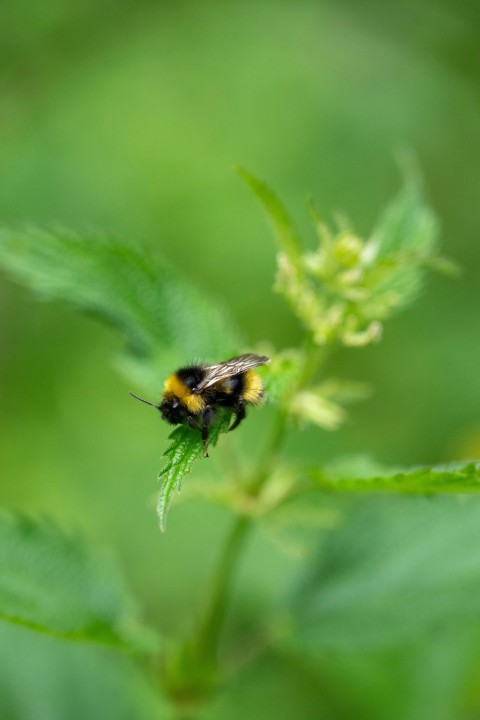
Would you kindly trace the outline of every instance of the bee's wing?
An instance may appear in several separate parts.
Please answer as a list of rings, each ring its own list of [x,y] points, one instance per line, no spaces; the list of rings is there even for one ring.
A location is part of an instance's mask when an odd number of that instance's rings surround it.
[[[256,366],[266,364],[270,362],[270,358],[266,356],[249,353],[231,359],[225,362],[205,367],[206,374],[203,380],[195,387],[195,392],[199,392],[213,385],[221,380],[246,371]]]

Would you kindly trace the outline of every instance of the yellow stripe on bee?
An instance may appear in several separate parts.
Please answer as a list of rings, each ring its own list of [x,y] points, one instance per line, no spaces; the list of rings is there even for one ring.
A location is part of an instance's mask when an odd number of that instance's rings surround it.
[[[166,379],[164,385],[164,395],[167,400],[176,397],[187,409],[191,413],[195,414],[202,411],[205,407],[205,403],[202,397],[191,392],[190,388],[187,387],[177,375],[173,374]]]
[[[242,394],[245,401],[254,405],[258,405],[261,403],[263,396],[263,384],[259,375],[252,369],[245,371],[244,389]]]

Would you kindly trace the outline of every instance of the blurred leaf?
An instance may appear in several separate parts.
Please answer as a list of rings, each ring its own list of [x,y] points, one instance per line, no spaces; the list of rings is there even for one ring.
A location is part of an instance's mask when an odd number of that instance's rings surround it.
[[[294,348],[290,348],[279,353],[269,350],[269,355],[271,355],[271,362],[262,369],[267,400],[275,401],[283,401],[290,393],[299,380],[305,364],[304,352]]]
[[[431,256],[425,259],[425,265],[440,273],[455,279],[459,278],[462,274],[462,270],[459,264],[455,262],[450,258],[443,256]]]
[[[342,514],[333,503],[327,503],[324,496],[314,490],[305,488],[297,488],[297,492],[287,496],[260,519],[262,528],[284,553],[297,558],[303,558],[311,556],[316,546],[319,530],[333,529],[342,521]]]
[[[274,289],[287,299],[295,313],[312,336],[316,345],[325,345],[339,340],[346,346],[359,347],[378,341],[382,334],[384,320],[412,302],[420,290],[426,268],[438,266],[451,268],[451,263],[435,257],[438,234],[438,226],[435,216],[425,202],[418,178],[412,176],[407,179],[403,190],[382,216],[372,237],[366,242],[346,224],[336,235],[327,228],[313,207],[313,219],[321,243],[315,252],[304,251],[295,228],[285,208],[265,184],[241,168],[239,173],[262,203],[272,221],[278,243],[282,251],[277,258],[277,274]],[[320,414],[310,413],[311,418]]]
[[[310,474],[316,484],[321,488],[343,492],[390,492],[416,494],[463,493],[473,493],[480,492],[480,462],[470,461],[414,468],[407,470],[382,470],[370,467],[358,469],[345,467],[332,468],[331,471],[313,470]]]
[[[239,175],[246,183],[262,204],[272,224],[279,247],[285,254],[300,274],[303,274],[301,270],[301,263],[302,243],[294,224],[289,215],[285,207],[269,187],[261,180],[257,178],[245,169],[238,166],[237,171]]]
[[[343,651],[403,644],[417,639],[424,633],[450,624],[455,627],[480,621],[480,503],[475,499],[463,504],[448,498],[432,500],[417,498],[370,498],[357,504],[337,530],[325,535],[320,553],[294,597],[287,643],[301,650],[315,653],[329,649]]]
[[[369,398],[372,393],[372,387],[367,383],[350,380],[345,380],[332,377],[325,380],[318,388],[324,397],[332,400],[341,404],[349,404],[361,401]]]
[[[312,389],[299,392],[295,394],[289,406],[291,413],[302,420],[310,422],[326,430],[336,430],[342,425],[346,418],[346,411],[339,405],[326,398],[322,393],[320,388],[312,388]]]
[[[364,256],[370,269],[366,275],[366,286],[370,288],[370,294],[367,306],[370,316],[376,315],[375,309],[386,302],[393,310],[397,310],[411,303],[417,296],[421,288],[426,267],[434,267],[448,262],[434,257],[438,242],[439,226],[437,219],[425,201],[422,186],[418,177],[410,175],[407,179],[403,188],[381,216],[372,237],[365,246]]]
[[[362,648],[355,652],[317,654],[313,655],[286,654],[290,661],[294,660],[303,667],[304,672],[312,673],[320,686],[328,689],[328,697],[334,709],[333,717],[350,718],[367,718],[371,720],[385,720],[387,707],[389,720],[418,720],[422,718],[434,718],[438,720],[467,720],[472,714],[462,710],[464,697],[470,683],[476,680],[476,668],[475,647],[478,643],[478,632],[458,632],[457,628],[448,627],[434,635],[404,646],[366,650]]]
[[[438,231],[438,222],[432,210],[426,205],[421,180],[417,172],[408,172],[404,186],[380,217],[371,241],[375,246],[377,257],[386,257],[399,252],[410,251],[421,252],[427,255],[435,249]]]
[[[22,230],[0,229],[0,264],[16,279],[37,292],[43,298],[62,301],[98,317],[121,330],[125,335],[131,355],[130,362],[123,362],[123,367],[134,379],[150,389],[158,388],[161,378],[158,374],[160,366],[166,370],[166,362],[186,358],[220,359],[234,353],[241,345],[227,312],[218,304],[208,299],[145,249],[100,235],[81,237],[67,230],[46,231],[42,229],[27,228]]]
[[[159,474],[158,479],[163,481],[157,503],[157,512],[162,532],[166,530],[166,518],[174,491],[180,490],[183,479],[191,470],[195,460],[204,457],[204,449],[200,431],[186,426],[179,426],[169,436],[172,442],[163,455],[168,458],[167,463]],[[209,427],[208,448],[216,446],[220,433],[227,432],[231,417],[231,412],[225,409],[219,413],[217,420]]]
[[[170,718],[166,701],[141,667],[129,654],[116,652],[110,648],[88,643],[64,643],[28,630],[2,622],[0,626],[0,712],[3,720],[88,720],[154,720]]]
[[[289,405],[290,412],[301,420],[312,423],[323,429],[332,431],[338,429],[346,420],[348,415],[343,405],[368,397],[370,388],[365,383],[348,382],[332,378],[319,385],[298,392],[294,394]]]
[[[117,572],[111,563],[96,550],[89,548],[81,538],[67,536],[51,523],[18,516],[0,515],[0,617],[13,623],[19,624],[59,638],[87,640],[122,647],[147,650],[152,648],[153,634],[138,625],[134,606]]]

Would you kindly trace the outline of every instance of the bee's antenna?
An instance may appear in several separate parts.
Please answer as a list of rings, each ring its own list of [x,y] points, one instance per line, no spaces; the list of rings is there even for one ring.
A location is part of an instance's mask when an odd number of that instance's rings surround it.
[[[149,401],[142,398],[131,392],[129,394],[136,399],[157,409],[159,408],[159,406]]]

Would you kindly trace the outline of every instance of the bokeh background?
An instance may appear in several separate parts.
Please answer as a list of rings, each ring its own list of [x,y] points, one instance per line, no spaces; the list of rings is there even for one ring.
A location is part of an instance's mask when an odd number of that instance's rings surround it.
[[[406,148],[415,150],[425,178],[430,202],[442,222],[442,251],[463,266],[461,280],[431,277],[419,303],[388,324],[380,345],[337,355],[330,369],[335,375],[372,382],[375,392],[369,401],[354,408],[348,425],[333,435],[310,429],[292,436],[287,453],[323,462],[345,453],[368,453],[386,464],[418,464],[480,456],[479,196],[480,136],[480,6],[473,0],[407,0],[401,4],[367,0],[204,2],[111,1],[3,0],[0,9],[0,214],[2,224],[60,224],[86,230],[98,228],[154,246],[196,284],[229,306],[250,343],[268,340],[279,349],[296,344],[301,333],[287,307],[272,293],[275,247],[258,206],[231,169],[238,162],[269,182],[285,201],[308,242],[313,242],[305,198],[311,193],[327,220],[338,210],[346,212],[361,234],[368,234],[382,208],[401,185],[397,156]],[[122,348],[118,335],[65,308],[34,302],[27,291],[2,278],[0,286],[0,500],[2,505],[55,517],[65,528],[76,527],[117,555],[132,589],[142,599],[145,617],[170,635],[186,625],[197,608],[230,516],[199,502],[179,505],[171,515],[168,533],[160,537],[153,508],[156,475],[168,430],[128,396],[129,387],[111,362]],[[28,632],[1,627],[0,632],[0,706],[4,719],[159,717],[158,700],[129,663],[89,647],[66,647]],[[222,696],[208,718],[241,718],[255,706],[255,717],[347,717],[351,707],[324,707],[332,686],[347,687],[358,700],[357,717],[394,717],[384,711],[394,694],[394,671],[376,674],[374,661],[343,660],[320,685],[310,671],[267,656],[255,670],[244,674],[235,690]],[[259,531],[251,541],[238,586],[238,606],[259,616],[297,571],[297,564]],[[434,676],[420,688],[418,704],[397,717],[444,718],[432,703],[445,679],[437,657]],[[269,408],[252,415],[238,439],[246,451],[262,435]],[[459,668],[469,664],[456,644]]]

